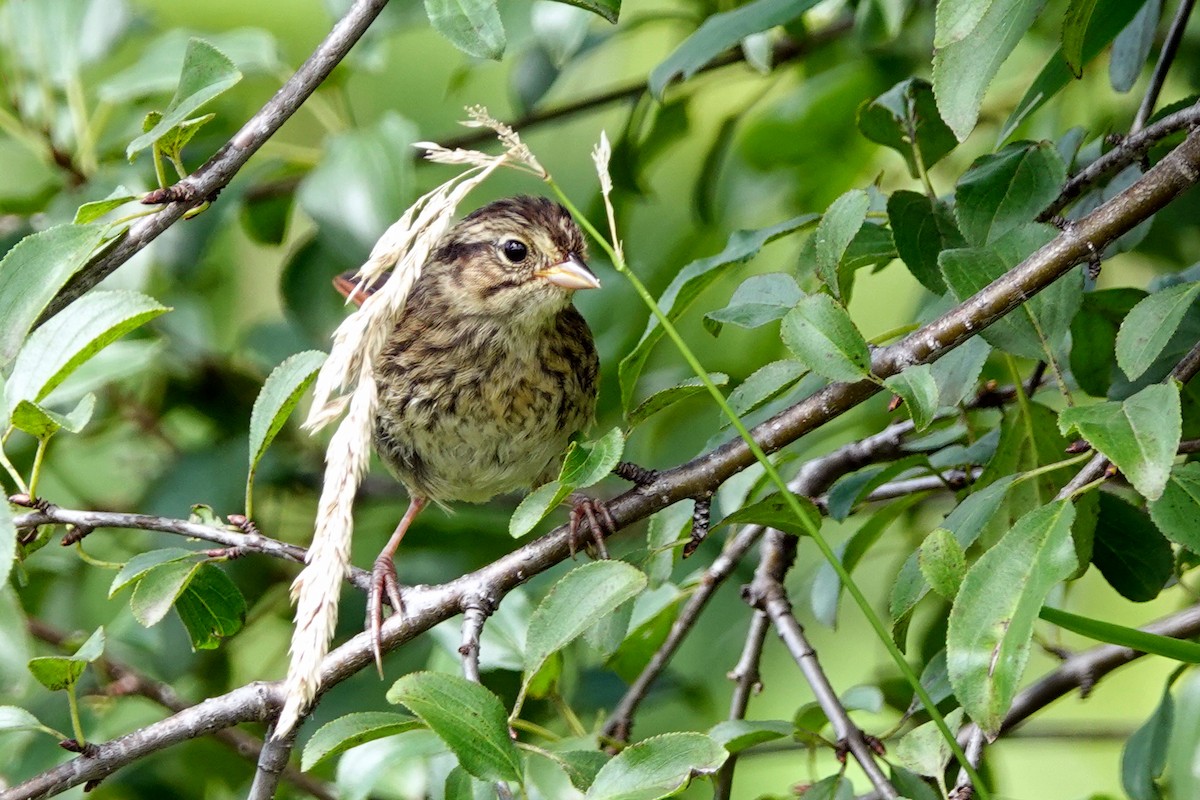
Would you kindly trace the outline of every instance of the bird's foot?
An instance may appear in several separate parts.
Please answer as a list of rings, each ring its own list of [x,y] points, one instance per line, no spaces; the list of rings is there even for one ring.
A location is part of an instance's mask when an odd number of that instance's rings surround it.
[[[382,662],[382,641],[383,605],[385,596],[394,613],[403,613],[403,607],[395,564],[389,555],[381,554],[376,560],[373,566],[368,595],[367,618],[367,627],[370,633],[376,665],[381,677],[383,673]]]
[[[575,492],[570,498],[573,506],[569,516],[569,536],[568,541],[571,557],[574,558],[579,550],[592,548],[599,559],[609,559],[605,541],[605,535],[615,533],[617,525],[605,502]],[[581,529],[585,521],[590,535],[590,540],[586,539]]]
[[[657,470],[646,468],[632,462],[624,461],[618,463],[613,470],[613,474],[638,486],[645,486],[656,480],[659,474]]]

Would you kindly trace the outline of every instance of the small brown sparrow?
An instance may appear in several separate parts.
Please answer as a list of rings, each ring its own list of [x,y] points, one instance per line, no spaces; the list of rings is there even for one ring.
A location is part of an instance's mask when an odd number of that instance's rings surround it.
[[[428,501],[481,503],[503,493],[528,489],[555,478],[570,437],[594,422],[599,361],[588,325],[571,303],[573,291],[601,286],[583,261],[587,249],[581,232],[564,207],[546,198],[524,196],[498,200],[471,213],[447,232],[434,249],[408,299],[405,310],[374,365],[380,395],[373,441],[382,460],[409,492],[410,506],[373,566],[367,618],[379,664],[384,595],[396,611],[402,606],[393,555],[412,521]],[[350,272],[335,280],[335,286],[348,297],[364,296],[380,286],[359,287]],[[599,541],[594,506],[583,511]],[[579,512],[572,512],[572,532],[579,523]]]

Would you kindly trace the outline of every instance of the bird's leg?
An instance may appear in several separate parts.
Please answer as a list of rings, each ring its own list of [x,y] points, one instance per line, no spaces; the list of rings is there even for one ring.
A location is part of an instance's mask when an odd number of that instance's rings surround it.
[[[572,506],[569,518],[569,535],[568,542],[571,555],[573,559],[580,548],[581,534],[580,528],[582,522],[586,521],[597,556],[603,560],[609,557],[605,542],[605,534],[615,533],[617,525],[605,502],[576,492],[571,494],[570,499]],[[584,548],[588,547],[588,543],[584,542]]]
[[[374,562],[368,596],[368,627],[371,635],[373,652],[378,670],[382,678],[383,670],[382,665],[381,632],[383,617],[383,595],[386,594],[394,613],[402,613],[402,604],[396,569],[393,558],[403,537],[413,521],[428,501],[425,497],[413,496],[405,513],[391,537]]]

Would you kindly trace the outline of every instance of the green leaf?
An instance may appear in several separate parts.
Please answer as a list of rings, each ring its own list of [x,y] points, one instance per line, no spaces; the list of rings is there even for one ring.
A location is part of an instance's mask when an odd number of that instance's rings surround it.
[[[953,600],[957,593],[966,573],[967,567],[963,550],[954,534],[945,528],[937,528],[928,535],[918,551],[918,563],[922,575],[934,591],[948,600]]]
[[[1200,643],[1169,637],[1073,614],[1045,605],[1038,614],[1043,620],[1093,640],[1130,648],[1139,652],[1161,656],[1185,663],[1193,664],[1200,663]]]
[[[926,288],[938,295],[945,294],[947,288],[938,265],[938,257],[942,250],[965,247],[966,243],[958,229],[952,213],[943,203],[932,201],[922,193],[901,190],[892,194],[887,203],[887,210],[894,243],[900,257],[914,277]]]
[[[302,756],[301,770],[308,771],[325,760],[361,744],[422,727],[422,723],[412,716],[391,712],[359,712],[345,715],[327,723],[317,730],[305,744]]]
[[[1157,500],[1164,491],[1181,437],[1181,412],[1178,386],[1173,380],[1163,384],[1154,384],[1121,402],[1109,402],[1063,409],[1059,416],[1059,430],[1065,434],[1073,429],[1121,470],[1137,491],[1150,500]]]
[[[631,565],[618,561],[596,561],[575,568],[556,583],[532,614],[526,638],[524,681],[526,686],[548,658],[571,643],[599,619],[642,591],[647,585],[646,576]]]
[[[588,10],[602,17],[607,21],[615,24],[618,20],[619,15],[621,8],[621,0],[557,0],[559,1]]]
[[[870,373],[870,354],[865,341],[851,320],[848,311],[827,294],[816,294],[804,298],[784,319],[781,326],[781,336],[785,344],[798,358],[814,372],[830,380],[854,382],[866,378]]]
[[[125,291],[92,291],[77,300],[32,333],[16,357],[5,391],[6,410],[9,414],[22,399],[38,403],[80,366],[101,350],[127,333],[169,310],[151,298],[135,292]]]
[[[726,268],[750,260],[769,242],[800,229],[819,219],[818,215],[808,214],[760,230],[739,230],[731,234],[725,248],[719,254],[692,262],[679,272],[658,299],[658,305],[669,320],[677,320],[698,295],[726,272]],[[628,410],[633,406],[632,400],[637,380],[653,347],[663,334],[663,329],[652,315],[639,342],[621,362],[619,368],[619,377],[623,407]]]
[[[203,40],[194,38],[189,41],[185,54],[179,82],[174,95],[160,119],[150,130],[133,140],[126,149],[126,156],[131,159],[140,151],[149,147],[166,135],[190,117],[202,106],[241,81],[242,74],[233,63],[220,50]]]
[[[1061,50],[1052,55],[1003,125],[998,138],[1001,142],[1007,139],[1026,118],[1073,81],[1074,76]],[[1133,18],[1140,8],[1139,3],[1122,0],[1099,0],[1090,18],[1090,23],[1084,38],[1079,63],[1084,64],[1101,52],[1105,47]]]
[[[20,400],[12,412],[11,425],[39,439],[46,439],[61,429],[73,433],[78,433],[90,421],[95,405],[95,395],[89,393],[82,398],[73,410],[65,415],[48,410],[39,405],[27,400]]]
[[[210,113],[199,117],[185,120],[164,133],[159,138],[157,142],[159,149],[164,157],[173,161],[182,161],[182,150],[200,130],[203,126],[215,118],[215,113]]]
[[[943,30],[942,45],[937,46],[934,53],[932,81],[940,115],[961,142],[975,126],[985,92],[1001,66],[1040,13],[1045,0],[992,0],[978,20],[970,19],[977,13],[972,11],[965,17],[970,24],[949,24],[937,26]],[[953,4],[960,8],[972,4],[974,0],[959,0]],[[943,3],[939,3],[938,15],[942,16]]]
[[[841,288],[839,284],[838,267],[847,248],[865,221],[870,202],[866,191],[855,189],[843,194],[834,201],[822,216],[814,235],[815,267],[817,275],[836,297],[841,297]]]
[[[1174,703],[1170,689],[1175,676],[1171,676],[1164,688],[1161,701],[1148,720],[1129,737],[1122,751],[1121,766],[1121,777],[1122,785],[1130,800],[1162,800],[1161,792],[1156,782],[1165,769],[1170,734],[1174,716]]]
[[[626,748],[601,768],[585,796],[586,800],[655,800],[672,796],[688,785],[693,776],[714,773],[728,757],[726,750],[706,735],[690,733],[672,733],[651,737]]]
[[[1136,380],[1147,370],[1163,350],[1200,294],[1200,283],[1184,283],[1175,285],[1150,295],[1134,306],[1122,322],[1115,341],[1115,353],[1118,364],[1130,380]]]
[[[432,27],[460,50],[476,58],[500,60],[505,50],[507,41],[496,0],[424,0],[425,9]]]
[[[935,723],[931,721],[923,724],[906,733],[895,746],[894,755],[896,762],[905,768],[919,775],[939,778],[944,775],[952,757],[950,745]],[[957,708],[945,716],[945,721],[952,733],[957,733],[962,723],[963,709]]]
[[[1118,288],[1083,293],[1081,308],[1071,323],[1071,341],[1070,364],[1072,373],[1082,389],[1092,396],[1106,397],[1116,372],[1115,340],[1120,324],[1136,304],[1148,295],[1140,289]]]
[[[778,396],[802,377],[809,370],[801,363],[791,359],[786,359],[768,363],[753,372],[729,394],[728,401],[735,413],[741,416],[755,410]],[[725,425],[732,424],[725,420]]]
[[[85,661],[76,660],[66,657],[52,656],[32,658],[28,663],[29,671],[39,683],[49,690],[54,691],[64,690],[74,685],[88,665]]]
[[[0,328],[0,366],[7,365],[16,356],[33,324],[57,292],[84,263],[103,240],[105,225],[59,225],[24,238],[8,251],[0,263],[0,318],[5,322]]]
[[[1084,57],[1083,52],[1085,35],[1098,0],[1070,0],[1064,17],[1062,35],[1062,54],[1075,78],[1082,77]]]
[[[344,253],[368,252],[380,236],[403,212],[413,198],[414,189],[412,144],[417,138],[417,126],[393,111],[387,111],[372,125],[353,129],[329,138],[321,161],[300,183],[296,196],[301,208],[318,223],[320,233],[315,246],[333,251],[332,258],[345,258]],[[323,269],[318,276],[321,291],[328,292],[330,270],[327,257],[319,252],[312,255]],[[311,290],[300,298],[300,304],[313,304]],[[339,310],[338,320],[344,315],[344,310]]]
[[[826,504],[829,517],[839,522],[845,520],[853,511],[856,505],[863,501],[872,491],[901,474],[916,469],[929,470],[929,461],[926,456],[918,454],[899,459],[883,466],[869,466],[843,476],[834,482],[828,490]]]
[[[1107,582],[1125,598],[1134,602],[1147,602],[1159,596],[1173,572],[1174,556],[1170,545],[1153,525],[1145,513],[1117,496],[1107,493],[1099,493],[1099,514],[1094,534],[1092,560]]]
[[[917,179],[920,174],[914,148],[918,148],[924,169],[928,169],[957,146],[958,140],[939,115],[932,87],[927,81],[919,78],[907,78],[873,100],[865,102],[858,108],[857,123],[859,131],[868,139],[897,151],[905,159],[912,177]]]
[[[200,563],[177,560],[172,560],[146,571],[138,582],[132,594],[130,606],[135,619],[145,627],[150,627],[163,619],[200,567]]]
[[[962,40],[978,27],[994,0],[944,0],[937,4],[935,18],[934,47],[940,49]]]
[[[1031,223],[1042,209],[1056,198],[1066,178],[1066,168],[1061,156],[1051,142],[1019,142],[1008,145],[998,152],[980,157],[960,179],[955,192],[955,212],[963,235],[972,245],[981,246],[995,242],[1009,232]]]
[[[508,722],[504,707],[498,697],[482,686],[455,675],[427,672],[417,672],[403,676],[387,692],[387,701],[405,705],[444,741],[458,758],[460,765],[472,775],[483,780],[523,781],[523,762],[509,735]]]
[[[514,538],[522,537],[528,533],[556,507],[566,499],[573,490],[570,486],[563,485],[558,481],[551,481],[539,487],[526,496],[518,505],[509,521],[509,534]]]
[[[783,273],[772,273],[751,276],[738,286],[726,307],[707,313],[704,318],[704,326],[713,336],[719,333],[723,324],[728,323],[744,328],[752,329],[782,318],[804,295],[793,276]]]
[[[246,490],[248,508],[257,466],[271,443],[283,426],[303,394],[315,379],[317,373],[326,358],[324,353],[317,351],[305,351],[291,356],[278,365],[267,378],[255,401],[251,415],[249,433],[249,467]]]
[[[130,194],[128,189],[121,185],[115,188],[108,196],[101,200],[85,203],[79,207],[73,220],[74,225],[82,225],[92,222],[121,206],[138,199],[138,197]]]
[[[586,790],[594,780],[600,769],[610,760],[607,754],[594,750],[576,750],[554,754],[568,776],[572,785],[581,792]]]
[[[199,553],[181,548],[166,548],[140,553],[134,556],[121,567],[110,586],[108,595],[110,599],[127,586],[140,579],[153,569],[161,565],[198,557]]]
[[[1175,714],[1166,753],[1165,784],[1165,795],[1170,798],[1187,798],[1200,796],[1200,778],[1195,769],[1196,754],[1200,747],[1200,673],[1192,671],[1177,694]]]
[[[650,519],[647,530],[646,544],[649,555],[642,565],[647,574],[650,589],[657,589],[669,580],[676,560],[677,549],[676,544],[691,527],[694,502],[680,501],[654,514]]]
[[[908,367],[901,372],[885,379],[884,383],[888,389],[901,397],[912,418],[916,431],[920,432],[928,428],[938,407],[938,388],[929,364],[921,364]]]
[[[756,745],[784,738],[790,738],[795,728],[790,721],[778,720],[743,720],[735,719],[722,721],[711,728],[707,735],[731,754],[740,752]]]
[[[1168,539],[1196,553],[1200,553],[1200,530],[1195,523],[1200,517],[1200,463],[1190,462],[1173,467],[1161,497],[1148,503],[1150,516],[1160,532]]]
[[[28,661],[28,668],[38,682],[51,691],[65,690],[75,684],[88,664],[94,661],[103,654],[106,639],[104,629],[100,627],[79,647],[75,654],[68,656],[37,657]]]
[[[14,706],[0,705],[0,733],[6,732],[27,731],[41,732],[60,740],[67,738],[64,734],[43,724],[30,712],[22,708]]]
[[[682,43],[661,63],[650,72],[648,86],[652,94],[660,101],[667,85],[676,78],[689,79],[718,55],[737,44],[746,37],[792,21],[817,4],[818,0],[755,0],[732,10],[708,16],[698,29]]]
[[[221,640],[233,636],[242,628],[247,612],[247,605],[244,597],[229,577],[218,567],[210,563],[201,563],[174,602],[174,606],[189,635],[193,650],[213,649],[219,646]]]
[[[1111,88],[1120,93],[1126,93],[1133,87],[1144,68],[1153,45],[1162,8],[1162,0],[1146,0],[1139,11],[1124,29],[1114,39],[1109,62],[1109,76]]]
[[[820,512],[809,498],[798,495],[792,495],[799,503],[805,519],[798,519],[790,505],[782,495],[775,493],[754,504],[744,507],[725,517],[716,527],[731,524],[755,524],[773,528],[798,536],[810,536],[812,531],[820,528],[821,520]]]
[[[586,488],[593,485],[609,475],[619,462],[624,450],[624,436],[619,428],[614,427],[602,437],[590,442],[573,442],[566,453],[558,481],[572,489]]]
[[[1047,358],[1047,351],[1056,355],[1062,348],[1072,319],[1079,306],[1082,293],[1083,278],[1081,271],[1073,270],[1030,299],[1012,312],[984,329],[980,335],[993,346],[1019,356],[1039,360]],[[1054,237],[1053,231],[1045,226],[1031,225],[1008,232],[1005,237],[988,247],[945,250],[938,259],[945,280],[955,297],[961,301],[967,300]]]
[[[681,401],[708,392],[705,386],[699,379],[694,377],[685,380],[669,388],[656,392],[645,399],[627,415],[627,422],[630,428],[637,426],[655,414]],[[724,386],[728,383],[729,376],[723,373],[709,373],[708,377],[713,384],[719,387]]]
[[[1069,530],[1076,514],[1069,501],[1058,501],[1027,513],[968,570],[950,613],[947,634],[947,667],[958,700],[987,736],[995,736],[1012,701],[1028,658],[1036,615],[1054,584],[1073,573],[1077,565]]]

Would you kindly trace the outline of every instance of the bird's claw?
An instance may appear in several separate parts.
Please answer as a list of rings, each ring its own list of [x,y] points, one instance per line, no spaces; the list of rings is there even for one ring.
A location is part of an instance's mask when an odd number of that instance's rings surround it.
[[[572,496],[573,505],[569,517],[569,527],[568,544],[571,557],[575,558],[582,542],[584,550],[593,545],[597,557],[601,559],[609,559],[605,538],[606,534],[613,534],[617,529],[617,524],[605,502],[581,495]],[[581,525],[585,520],[590,534],[590,540],[585,540],[581,530]]]
[[[383,673],[382,660],[382,640],[383,604],[385,595],[394,613],[404,613],[396,569],[392,559],[381,555],[374,563],[368,595],[368,618],[367,623],[371,638],[372,648],[377,668],[382,678]]]

